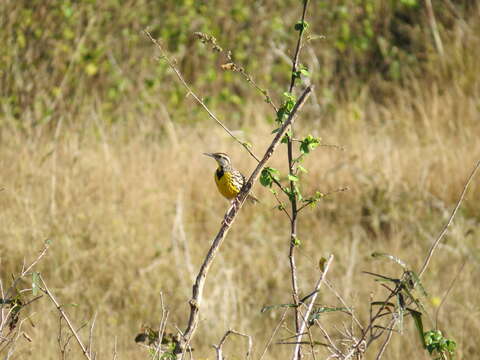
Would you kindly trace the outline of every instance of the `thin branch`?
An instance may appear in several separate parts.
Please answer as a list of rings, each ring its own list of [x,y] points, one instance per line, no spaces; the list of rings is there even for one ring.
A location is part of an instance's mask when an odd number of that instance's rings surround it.
[[[433,243],[430,249],[422,267],[419,273],[418,277],[421,278],[429,264],[434,252],[446,233],[448,228],[451,224],[463,200],[467,190],[472,180],[480,166],[480,162],[479,160],[469,176],[464,186],[461,194],[456,204],[456,205],[444,227],[436,239]]]
[[[297,217],[298,213],[297,208],[297,201],[296,186],[294,181],[290,181],[290,192],[293,196],[289,197],[291,204],[291,217],[290,221],[291,227],[290,233],[289,256],[288,254],[289,260],[291,277],[292,295],[293,301],[295,305],[299,305],[298,285],[295,260],[295,251],[297,244]],[[293,91],[297,77],[297,73],[298,61],[301,49],[303,35],[305,30],[305,19],[309,0],[303,0],[303,8],[301,20],[301,28],[300,28],[295,52],[292,60],[291,79],[288,93]],[[294,137],[293,124],[290,127],[290,136],[287,136],[287,147],[288,167],[290,176],[294,174],[294,168],[293,145],[292,138]],[[297,334],[303,332],[299,330],[301,321],[298,307],[295,310],[295,329]],[[296,358],[301,359],[301,349],[299,346],[295,348],[299,353],[295,355]]]
[[[43,290],[54,304],[57,309],[67,324],[78,343],[84,355],[88,360],[92,360],[92,359],[87,349],[82,342],[78,334],[68,317],[51,292],[48,288],[46,284],[41,275],[39,275],[39,277],[43,284],[44,288]]]
[[[253,344],[252,337],[249,335],[244,334],[230,329],[224,335],[218,345],[211,345],[215,348],[217,356],[217,360],[222,360],[224,359],[223,354],[223,350],[222,348],[226,340],[229,335],[235,335],[243,337],[247,337],[248,341],[246,356],[246,360],[249,360],[252,352]]]
[[[114,344],[113,351],[112,360],[117,360],[117,337],[116,336],[114,340]]]
[[[438,316],[441,309],[447,299],[448,296],[456,282],[458,278],[462,272],[467,262],[467,260],[465,259],[454,278],[453,278],[438,307],[435,314],[435,328],[438,329]]]
[[[329,196],[333,194],[341,192],[348,191],[349,189],[348,187],[344,187],[342,188],[336,189],[330,192],[326,193],[321,196],[322,198],[325,197]],[[318,200],[310,199],[312,200],[307,200],[304,205],[301,206],[297,211],[299,212],[307,206],[317,201]]]
[[[300,31],[299,29],[299,34],[296,46],[296,49],[293,57],[292,66],[292,70],[291,81],[289,91],[291,93],[295,85],[295,82],[297,78],[296,73],[298,65],[298,61],[301,49],[302,44],[302,40],[305,29],[304,25],[305,21],[306,13],[308,5],[309,0],[303,0],[304,4],[302,12],[302,16],[301,20],[302,24]]]
[[[40,254],[32,261],[28,267],[25,267],[25,264],[22,265],[22,269],[20,274],[15,278],[14,279],[13,283],[7,292],[3,297],[4,298],[8,298],[13,290],[16,288],[16,284],[24,277],[29,274],[29,273],[32,269],[45,255],[49,247],[48,241],[44,242],[44,246],[40,252]]]
[[[388,329],[388,333],[387,337],[382,345],[378,354],[377,355],[376,360],[380,360],[384,353],[388,344],[390,341],[394,331],[392,329]],[[391,320],[388,326],[389,327],[393,326],[393,324],[395,321],[395,319]]]
[[[348,314],[349,314],[360,329],[362,331],[363,331],[363,327],[362,325],[355,315],[352,307],[348,305],[341,295],[337,292],[333,285],[326,279],[325,278],[325,283],[326,285],[333,293],[336,297],[342,304],[344,307],[348,309]]]
[[[307,331],[309,339],[309,344],[310,346],[313,359],[313,360],[317,360],[316,358],[314,346],[315,345],[314,342],[312,334],[309,326],[307,326]],[[304,318],[304,320],[308,321],[308,318]]]
[[[284,311],[280,320],[277,325],[274,329],[269,339],[266,344],[263,352],[259,359],[260,360],[262,360],[266,353],[280,327],[283,323],[285,319],[288,309]]]
[[[273,194],[279,205],[279,209],[281,209],[286,215],[290,220],[290,222],[292,218],[291,217],[287,210],[286,210],[284,205],[279,198],[277,193],[275,191]]]
[[[315,322],[319,328],[325,338],[329,343],[330,344],[326,344],[329,350],[335,354],[339,355],[343,353],[340,350],[332,340],[325,328],[322,325],[318,319],[315,319]],[[325,283],[327,284],[326,280]],[[332,350],[333,348],[333,352]]]
[[[297,360],[299,357],[302,338],[304,332],[308,322],[309,317],[312,311],[314,304],[319,292],[321,286],[328,272],[330,265],[333,260],[334,256],[330,255],[325,265],[324,270],[321,275],[315,287],[315,294],[312,296],[299,330],[297,333],[296,342],[298,343],[295,347],[293,355],[291,360]]]
[[[266,151],[264,156],[242,188],[242,189],[230,208],[225,215],[224,220],[201,266],[192,290],[192,297],[190,301],[190,314],[186,330],[180,342],[180,351],[184,352],[188,347],[188,345],[196,329],[199,319],[199,310],[203,296],[203,291],[207,274],[214,259],[223,241],[245,200],[250,192],[254,182],[258,179],[262,170],[275,151],[288,127],[293,123],[298,113],[312,92],[312,86],[305,89],[292,110],[288,118],[277,133],[271,144]]]
[[[89,351],[89,356],[93,358],[95,358],[95,355],[92,356],[93,348],[93,333],[97,315],[97,311],[94,315],[91,326],[90,325],[89,338],[89,343],[88,347]]]
[[[278,110],[268,93],[268,91],[258,86],[251,76],[246,72],[244,68],[236,63],[233,58],[232,52],[231,50],[222,48],[217,42],[217,39],[213,36],[207,33],[199,32],[195,32],[194,37],[200,40],[203,44],[209,44],[214,52],[217,52],[223,54],[228,62],[220,66],[225,71],[230,71],[240,73],[248,83],[249,83],[259,92],[265,97],[265,101],[272,106],[273,109],[277,114]]]
[[[162,55],[162,59],[166,61],[169,66],[174,72],[182,84],[186,89],[189,95],[191,95],[197,102],[208,114],[211,118],[215,121],[236,141],[243,146],[248,153],[258,162],[261,160],[250,150],[248,143],[242,141],[238,138],[220,121],[206,105],[195,93],[190,86],[185,80],[180,72],[176,67],[172,60],[168,56],[166,52],[156,39],[154,39],[150,33],[146,30],[143,31],[147,36],[156,46],[160,51]]]
[[[156,359],[158,354],[162,351],[161,350],[162,341],[164,337],[167,323],[169,315],[169,311],[167,310],[164,301],[163,294],[164,293],[160,292],[161,307],[162,311],[162,316],[159,328],[158,337],[158,342],[153,358]]]

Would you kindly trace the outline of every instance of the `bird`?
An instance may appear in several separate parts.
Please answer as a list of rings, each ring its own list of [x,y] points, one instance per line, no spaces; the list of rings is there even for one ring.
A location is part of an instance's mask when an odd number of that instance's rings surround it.
[[[231,201],[236,198],[236,197],[241,190],[246,181],[243,174],[232,166],[230,158],[227,154],[219,152],[217,153],[204,153],[204,155],[211,157],[216,160],[218,167],[213,175],[219,192],[227,199]],[[254,195],[250,194],[246,198],[253,203],[260,202]]]

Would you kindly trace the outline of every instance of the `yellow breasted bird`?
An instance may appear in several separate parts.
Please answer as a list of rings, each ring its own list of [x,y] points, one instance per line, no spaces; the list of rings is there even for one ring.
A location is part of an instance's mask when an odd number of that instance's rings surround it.
[[[241,190],[246,181],[244,176],[236,169],[232,166],[231,161],[228,155],[224,153],[204,153],[204,155],[214,158],[217,162],[218,166],[214,174],[214,178],[219,191],[223,196],[229,200],[233,200]],[[254,203],[260,201],[253,195],[249,194],[247,198]]]

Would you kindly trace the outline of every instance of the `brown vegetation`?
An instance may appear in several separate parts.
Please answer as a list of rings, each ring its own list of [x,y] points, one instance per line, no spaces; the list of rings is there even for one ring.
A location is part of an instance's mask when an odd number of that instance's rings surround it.
[[[176,108],[161,102],[154,91],[146,92],[143,84],[131,87],[129,97],[137,90],[140,98],[122,97],[116,111],[108,101],[91,99],[83,82],[75,97],[47,95],[53,103],[52,118],[41,115],[43,105],[33,104],[13,111],[12,102],[3,101],[0,134],[0,249],[1,279],[6,287],[12,274],[19,272],[24,258],[34,258],[47,238],[53,242],[37,269],[79,327],[97,314],[94,337],[99,358],[111,357],[115,341],[120,359],[147,357],[133,340],[144,325],[157,327],[161,317],[160,292],[170,310],[169,326],[186,324],[192,281],[229,204],[215,190],[212,162],[200,155],[204,152],[221,151],[229,152],[235,164],[246,173],[256,165],[246,152],[199,110],[193,101],[180,90],[172,91]],[[443,37],[445,55],[441,58],[433,49],[425,55],[424,77],[417,72],[404,76],[401,83],[391,83],[376,73],[368,79],[350,79],[359,93],[325,101],[326,88],[317,85],[317,102],[310,103],[297,123],[298,132],[320,136],[325,144],[336,144],[345,148],[319,147],[307,161],[309,176],[305,178],[303,192],[330,191],[346,185],[350,190],[326,198],[314,209],[305,211],[299,225],[298,269],[302,294],[307,294],[317,279],[318,259],[331,253],[336,255],[328,276],[337,289],[365,320],[371,292],[377,297],[385,291],[361,270],[397,275],[391,264],[370,258],[373,250],[393,254],[419,270],[430,244],[448,218],[467,177],[480,156],[480,124],[479,37],[480,21],[460,19]],[[193,345],[197,359],[214,357],[210,344],[216,344],[229,327],[251,335],[254,340],[254,353],[259,354],[282,313],[279,309],[260,314],[263,305],[290,302],[288,255],[289,230],[270,192],[256,184],[255,193],[263,202],[256,207],[244,207],[214,264],[207,284],[198,333]],[[480,185],[478,179],[472,185],[445,241],[441,245],[422,281],[429,295],[424,301],[432,316],[463,262],[467,262],[439,313],[439,324],[458,344],[458,358],[475,358],[479,353],[477,335],[480,331],[478,275],[479,261]],[[20,338],[14,358],[58,359],[58,313],[44,297],[29,307],[30,320],[22,324],[32,343]],[[235,105],[217,106],[221,119],[262,153],[272,139],[269,106],[252,98],[232,114]],[[428,359],[409,322],[403,336],[395,336],[387,350],[387,359]],[[225,353],[244,354],[244,339],[230,339]],[[159,65],[150,59],[154,48],[146,45],[142,55],[147,61],[146,74]],[[285,356],[292,351],[286,344],[273,347],[267,357]],[[339,305],[333,294],[320,293],[321,302],[332,306]],[[277,152],[270,165],[285,171],[282,153]],[[201,83],[203,97],[220,90]],[[48,71],[39,68],[35,81],[47,76]],[[325,316],[341,327],[338,314]],[[81,353],[73,349],[68,358],[81,358]],[[312,65],[316,55],[307,48],[307,52]],[[18,75],[27,70],[10,67]],[[280,338],[291,336],[284,328]],[[189,56],[178,59],[188,63]],[[478,6],[470,10],[478,15]]]

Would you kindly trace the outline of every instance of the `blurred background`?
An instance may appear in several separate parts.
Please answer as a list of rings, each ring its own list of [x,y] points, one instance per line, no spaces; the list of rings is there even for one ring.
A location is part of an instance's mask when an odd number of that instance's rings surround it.
[[[235,166],[248,175],[256,162],[206,115],[187,93],[144,32],[145,28],[164,46],[187,81],[223,123],[261,155],[273,137],[275,112],[239,74],[221,70],[226,60],[193,37],[195,31],[211,34],[271,97],[278,106],[289,86],[291,61],[297,36],[294,26],[301,16],[301,1],[85,0],[81,1],[3,0],[0,4],[0,208],[0,270],[4,287],[9,284],[11,274],[20,271],[24,259],[34,259],[46,238],[53,241],[46,258],[37,267],[49,286],[79,326],[97,316],[94,335],[99,358],[110,357],[116,340],[119,358],[146,358],[149,353],[133,340],[145,325],[157,327],[161,317],[160,292],[170,311],[170,331],[185,327],[192,281],[229,204],[216,192],[213,176],[216,164],[202,152],[228,152]],[[448,218],[467,177],[480,157],[480,4],[473,0],[439,0],[434,2],[415,0],[310,1],[307,20],[310,25],[300,61],[312,75],[302,82],[316,87],[294,129],[299,136],[310,133],[337,147],[319,147],[304,163],[309,172],[302,177],[302,191],[306,194],[348,186],[350,190],[325,198],[316,208],[304,210],[300,218],[298,260],[301,294],[309,294],[318,275],[318,258],[333,253],[336,257],[328,278],[365,321],[371,294],[380,300],[384,292],[363,270],[398,276],[398,267],[369,257],[374,250],[391,253],[418,270],[430,245]],[[196,358],[213,358],[212,343],[217,343],[228,327],[253,335],[256,355],[260,354],[282,311],[259,312],[264,305],[289,302],[288,262],[289,226],[270,192],[256,185],[254,191],[263,203],[254,207],[245,207],[226,240],[208,278],[200,326],[193,344]],[[467,262],[439,313],[439,328],[458,343],[458,358],[474,358],[478,351],[476,336],[480,331],[479,270],[480,181],[474,181],[449,233],[423,278],[428,295],[422,300],[432,317],[463,262]],[[58,314],[46,298],[29,307],[31,319],[23,328],[33,341],[19,341],[14,358],[58,359]],[[396,334],[386,354],[387,359],[428,359],[410,322],[406,322],[403,335]],[[287,173],[286,148],[280,148],[269,165]],[[225,349],[233,357],[243,354],[243,342],[235,340]],[[267,356],[285,356],[291,352],[287,345],[276,345]],[[348,319],[325,314],[326,326],[340,325]],[[326,291],[318,301],[331,306],[339,305],[335,297]],[[70,359],[82,358],[75,344],[71,344]],[[279,338],[290,336],[285,328]]]

